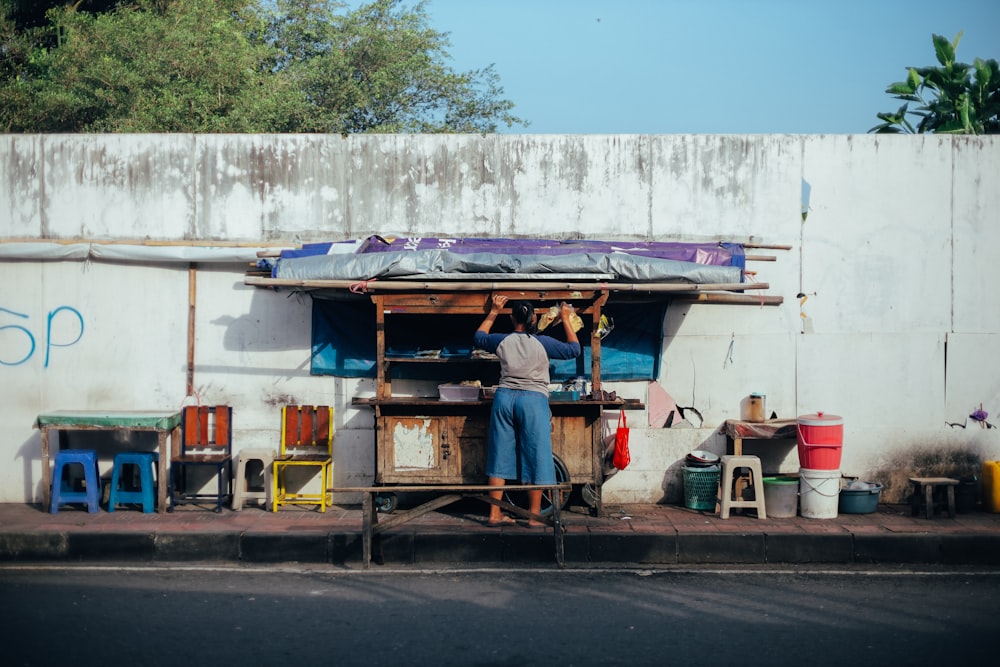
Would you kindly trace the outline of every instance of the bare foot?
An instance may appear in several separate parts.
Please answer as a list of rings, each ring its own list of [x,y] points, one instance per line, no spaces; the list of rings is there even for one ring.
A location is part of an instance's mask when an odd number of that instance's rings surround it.
[[[494,519],[492,518],[487,521],[487,525],[491,527],[496,527],[506,525],[515,525],[516,521],[512,518],[507,516],[502,516],[498,519]]]
[[[545,528],[548,526],[544,523],[533,521],[528,521],[526,525],[529,528]]]

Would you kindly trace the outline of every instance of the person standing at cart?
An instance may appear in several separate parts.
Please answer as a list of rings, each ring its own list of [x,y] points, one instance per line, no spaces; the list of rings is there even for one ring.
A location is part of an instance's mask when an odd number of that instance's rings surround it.
[[[549,405],[549,359],[572,359],[581,355],[582,349],[571,321],[574,308],[564,301],[559,307],[566,338],[566,342],[535,332],[536,318],[533,303],[522,300],[509,301],[510,313],[514,328],[512,333],[491,333],[495,320],[508,302],[508,296],[493,295],[490,311],[474,335],[474,346],[496,354],[500,361],[500,381],[493,400],[488,439],[487,475],[489,486],[503,487],[508,479],[527,484],[552,484],[556,483],[551,438],[551,413]],[[513,519],[504,515],[499,506],[491,504],[487,525],[496,526],[515,523]],[[529,511],[536,516],[540,513],[542,491],[529,491]],[[500,501],[503,490],[499,488],[488,495]],[[532,518],[527,524],[531,527],[544,526]]]

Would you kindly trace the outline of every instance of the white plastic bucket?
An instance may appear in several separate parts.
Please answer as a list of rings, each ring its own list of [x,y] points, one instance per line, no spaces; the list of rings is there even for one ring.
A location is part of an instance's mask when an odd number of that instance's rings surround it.
[[[786,518],[795,517],[797,513],[800,480],[793,477],[787,476],[763,477],[763,483],[766,511],[768,518]]]
[[[801,516],[808,518],[823,519],[836,518],[838,514],[839,497],[841,485],[841,470],[820,470],[800,468],[800,493],[799,504]]]

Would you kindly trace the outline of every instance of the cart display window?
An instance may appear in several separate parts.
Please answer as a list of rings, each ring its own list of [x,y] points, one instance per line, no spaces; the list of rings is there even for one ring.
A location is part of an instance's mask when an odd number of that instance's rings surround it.
[[[312,314],[311,374],[345,377],[376,377],[376,351],[375,306],[369,301],[350,301],[332,300],[314,296]],[[607,380],[653,380],[658,376],[660,352],[666,303],[608,304],[604,312],[615,326],[601,341],[602,379]],[[431,315],[407,316],[407,326],[394,329],[392,338],[387,341],[387,355],[401,357],[434,354],[447,358],[471,354],[471,338],[483,317],[469,315],[442,317]],[[590,346],[585,344],[583,355],[576,359],[554,361],[550,369],[552,382],[560,382],[580,376],[587,376],[591,365]],[[445,367],[426,368],[418,366],[401,368],[402,377],[413,379],[440,378]],[[578,334],[583,343],[591,339],[591,324],[585,320],[585,327]],[[550,334],[558,336],[560,332],[554,329]]]

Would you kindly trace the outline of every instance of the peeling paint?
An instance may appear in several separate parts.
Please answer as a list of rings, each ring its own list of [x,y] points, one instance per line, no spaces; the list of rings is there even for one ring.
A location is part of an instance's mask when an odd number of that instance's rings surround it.
[[[403,423],[397,423],[393,431],[394,466],[396,470],[429,470],[437,467],[436,458],[436,449],[430,420],[424,420],[424,422],[410,427]]]

